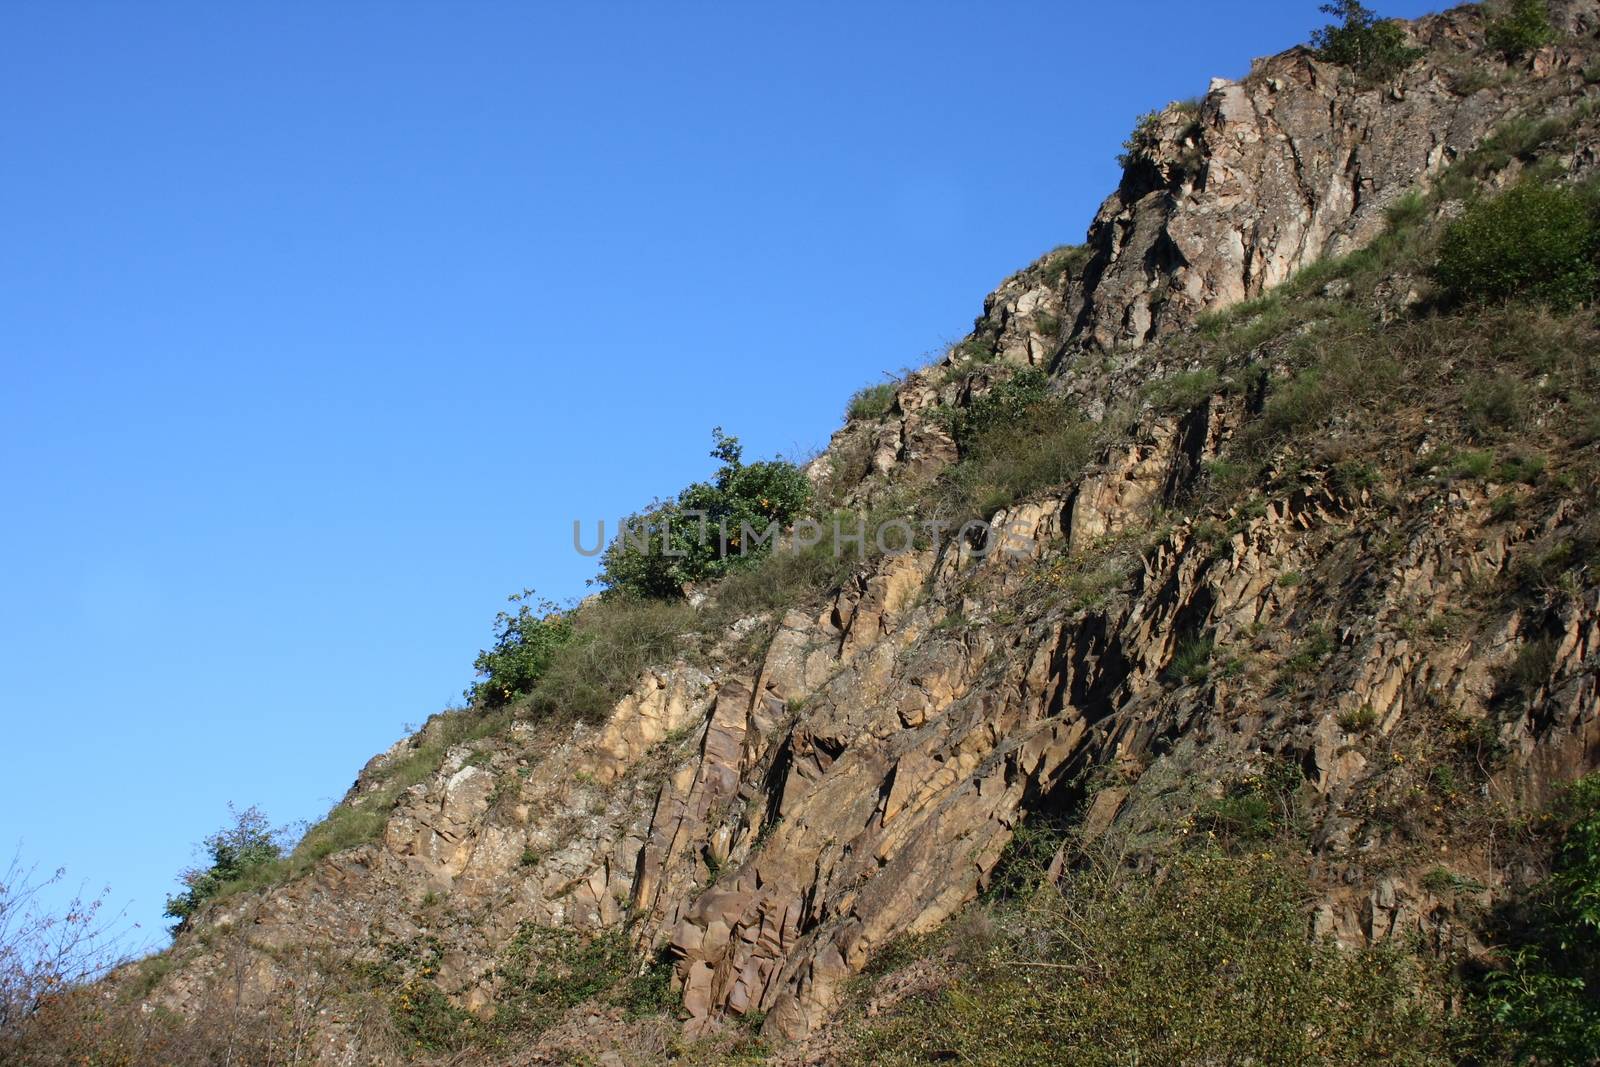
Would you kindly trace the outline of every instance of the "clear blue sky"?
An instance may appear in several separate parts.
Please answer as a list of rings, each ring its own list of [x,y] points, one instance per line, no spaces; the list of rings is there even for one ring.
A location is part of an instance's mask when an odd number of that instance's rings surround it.
[[[572,518],[618,515],[707,473],[711,426],[742,435],[751,457],[824,445],[850,391],[960,336],[1000,278],[1058,243],[1077,241],[1117,176],[1112,159],[1137,114],[1246,71],[1250,57],[1292,45],[1323,21],[1314,4],[1266,2],[633,4],[434,3],[136,4],[10,1],[0,7],[0,548],[1,845],[112,893],[148,936],[162,931],[162,899],[231,802],[262,805],[278,822],[319,817],[370,755],[460,694],[507,593],[529,585],[556,599],[580,595],[593,566],[570,549]]]

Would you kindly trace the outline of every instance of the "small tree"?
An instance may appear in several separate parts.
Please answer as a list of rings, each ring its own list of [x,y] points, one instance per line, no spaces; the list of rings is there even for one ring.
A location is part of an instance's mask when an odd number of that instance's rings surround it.
[[[1424,49],[1408,46],[1404,31],[1397,21],[1380,18],[1357,0],[1335,0],[1322,5],[1319,10],[1341,21],[1314,31],[1311,41],[1322,60],[1351,68],[1370,81],[1382,81],[1400,73],[1424,54]]]
[[[239,812],[230,804],[229,809],[233,824],[207,837],[202,844],[210,859],[209,866],[192,868],[181,873],[180,880],[186,888],[183,892],[167,899],[165,915],[179,921],[172,927],[174,933],[181,929],[200,908],[229,884],[283,856],[285,831],[273,828],[267,816],[255,805]]]
[[[1555,39],[1555,32],[1549,21],[1546,0],[1508,0],[1499,14],[1489,22],[1486,31],[1486,41],[1491,48],[1503,54],[1506,59],[1514,61],[1537,50]]]
[[[721,576],[740,561],[764,555],[772,547],[766,531],[791,524],[810,500],[811,487],[802,470],[783,459],[744,464],[739,440],[715,427],[711,456],[722,464],[711,481],[691,484],[672,501],[658,502],[643,513],[630,517],[602,557],[602,574],[596,579],[608,592],[656,598],[681,597],[684,585]]]
[[[515,614],[502,611],[495,617],[495,648],[481,651],[473,666],[483,678],[468,692],[474,701],[489,706],[500,706],[529,691],[548,668],[555,651],[571,639],[573,632],[570,616],[551,601],[539,600],[537,612],[530,605],[535,595],[533,590],[526,589],[508,599],[517,606]]]

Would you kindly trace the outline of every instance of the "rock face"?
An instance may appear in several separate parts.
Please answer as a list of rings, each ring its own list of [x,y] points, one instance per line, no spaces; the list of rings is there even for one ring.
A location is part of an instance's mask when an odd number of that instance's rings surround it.
[[[1464,75],[1462,66],[1483,51],[1482,22],[1476,14],[1459,11],[1420,20],[1411,26],[1412,37],[1431,57],[1392,82],[1362,89],[1349,71],[1320,61],[1303,47],[1260,61],[1240,83],[1217,78],[1199,103],[1169,106],[1149,123],[1143,145],[1134,151],[1120,188],[1103,204],[1090,229],[1089,244],[1095,255],[1084,274],[1081,296],[1069,293],[1065,305],[1073,320],[1071,336],[1103,348],[1138,347],[1187,324],[1200,312],[1260,295],[1315,260],[1361,248],[1383,229],[1387,210],[1475,146],[1509,114],[1521,110],[1550,85],[1536,81],[1488,86]],[[1557,77],[1574,56],[1548,56],[1546,74]]]
[[[1494,675],[1530,641],[1550,642],[1550,673],[1523,712],[1497,727],[1512,759],[1493,787],[1532,803],[1600,757],[1600,588],[1585,586],[1553,617],[1507,607],[1491,630],[1420,636],[1414,621],[1442,615],[1469,585],[1512,568],[1533,541],[1562,535],[1586,520],[1557,506],[1512,522],[1491,522],[1488,492],[1460,488],[1439,504],[1403,509],[1313,470],[1290,496],[1206,519],[1169,517],[1258,400],[1237,394],[1174,416],[1146,409],[1078,482],[997,515],[1017,550],[962,539],[865,565],[827,601],[768,620],[776,635],[753,662],[733,651],[758,619],[736,625],[708,656],[658,665],[597,726],[515,722],[503,732],[451,746],[439,768],[398,798],[379,842],[334,854],[294,882],[224,901],[177,941],[176,968],[154,997],[179,1009],[233,963],[205,940],[219,931],[242,931],[250,961],[245,998],[289,982],[288,949],[311,944],[358,962],[425,937],[437,946],[435,983],[456,1005],[486,1013],[496,1001],[498,953],[523,926],[622,931],[641,949],[668,953],[691,1034],[760,1013],[766,1034],[801,1040],[824,1024],[846,981],[892,938],[934,928],[985,886],[1021,819],[1072,805],[1089,769],[1110,777],[1085,816],[1092,829],[1142,820],[1279,758],[1303,767],[1319,831],[1317,860],[1331,888],[1317,916],[1321,929],[1351,941],[1388,938],[1436,924],[1427,895],[1406,873],[1368,871],[1363,858],[1386,833],[1358,813],[1382,773],[1383,740],[1403,737],[1421,708],[1447,707],[1465,723],[1493,723]],[[1395,82],[1367,88],[1300,48],[1259,62],[1243,82],[1216,82],[1200,103],[1161,112],[1090,229],[1087,247],[1054,252],[992,293],[971,338],[942,365],[901,382],[891,415],[843,428],[812,475],[841,504],[867,504],[895,487],[933,479],[958,453],[935,408],[962,405],[1021,366],[1041,367],[1096,416],[1151,377],[1182,368],[1161,342],[1200,314],[1258,295],[1320,257],[1361,247],[1379,232],[1389,208],[1485,139],[1505,117],[1567,105],[1585,94],[1583,48],[1555,46],[1499,80],[1466,77],[1482,53],[1479,15],[1460,10],[1412,24],[1431,56]],[[1199,636],[1242,651],[1238,671],[1173,678],[1179,648]],[[394,764],[430,743],[433,725],[371,763],[345,803],[359,808]],[[1287,690],[1276,679],[1312,630],[1324,635],[1317,669]],[[328,1022],[330,1062],[363,1056],[353,1025],[336,1014]],[[1570,30],[1593,32],[1596,5],[1573,3],[1559,9]]]

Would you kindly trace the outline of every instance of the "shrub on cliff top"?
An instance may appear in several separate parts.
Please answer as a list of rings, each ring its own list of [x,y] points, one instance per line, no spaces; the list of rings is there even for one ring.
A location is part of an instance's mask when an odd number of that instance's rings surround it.
[[[1397,21],[1381,18],[1356,0],[1335,0],[1320,6],[1321,11],[1341,21],[1313,32],[1312,43],[1321,59],[1350,68],[1368,80],[1381,81],[1400,73],[1423,55],[1425,50],[1409,46],[1403,29]]]
[[[1546,0],[1509,0],[1497,16],[1490,21],[1486,29],[1486,41],[1491,48],[1501,53],[1509,60],[1516,60],[1533,52],[1554,40],[1555,32],[1549,20]]]
[[[712,481],[692,484],[674,500],[662,502],[626,520],[623,528],[605,551],[598,581],[606,593],[658,598],[678,598],[687,584],[721,576],[740,561],[766,555],[773,543],[764,534],[773,527],[784,528],[793,522],[810,499],[810,483],[797,466],[782,459],[744,464],[739,439],[723,433],[720,427],[713,430],[714,446],[710,456],[722,462]]]
[[[896,383],[886,382],[861,388],[851,397],[847,411],[847,418],[852,421],[877,419],[889,413],[893,408],[896,392]]]
[[[495,620],[495,644],[492,649],[480,651],[473,667],[484,679],[474,684],[468,695],[474,701],[494,708],[530,691],[547,669],[556,650],[570,640],[573,630],[571,619],[552,602],[540,601],[537,613],[530,605],[534,591],[525,590],[508,598],[517,606],[515,614],[500,611]]]
[[[179,921],[174,930],[180,927],[206,903],[226,887],[249,875],[253,870],[273,864],[283,853],[283,832],[273,828],[265,814],[253,806],[239,813],[230,807],[234,824],[207,837],[203,844],[210,861],[208,865],[187,870],[179,876],[186,888],[182,893],[167,898],[165,914]]]
[[[1123,151],[1116,156],[1118,165],[1126,169],[1142,159],[1148,158],[1159,142],[1160,122],[1160,112],[1152,110],[1141,115],[1136,122],[1134,128],[1122,145]]]

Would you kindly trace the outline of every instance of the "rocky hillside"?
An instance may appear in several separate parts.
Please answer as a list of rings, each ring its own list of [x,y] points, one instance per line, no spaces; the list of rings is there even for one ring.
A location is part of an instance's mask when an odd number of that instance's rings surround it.
[[[1550,848],[1529,826],[1600,761],[1600,518],[1600,330],[1590,308],[1451,291],[1438,270],[1454,224],[1508,188],[1579,189],[1600,159],[1600,4],[1563,0],[1549,5],[1549,36],[1524,52],[1497,44],[1495,9],[1461,8],[1403,26],[1404,63],[1380,77],[1296,47],[1142,121],[1130,139],[1122,182],[1090,223],[1085,244],[1056,250],[1002,283],[948,358],[864,399],[807,471],[820,509],[915,523],[908,551],[875,548],[832,569],[779,562],[665,604],[581,606],[575,625],[618,629],[624,695],[588,716],[526,700],[446,712],[369,763],[341,804],[288,860],[210,900],[162,956],[120,971],[106,994],[185,1018],[265,1012],[287,1027],[267,1042],[282,1062],[469,1062],[844,1061],[872,1054],[873,1027],[911,1018],[974,967],[948,933],[1014,897],[1018,855],[1050,830],[1042,880],[1057,883],[1088,844],[1116,840],[1125,868],[1160,873],[1191,837],[1231,855],[1287,854],[1305,888],[1308,928],[1356,953],[1391,944],[1447,970],[1497,965],[1495,909],[1540,879]]]

